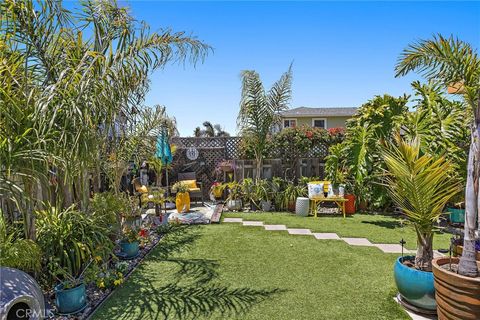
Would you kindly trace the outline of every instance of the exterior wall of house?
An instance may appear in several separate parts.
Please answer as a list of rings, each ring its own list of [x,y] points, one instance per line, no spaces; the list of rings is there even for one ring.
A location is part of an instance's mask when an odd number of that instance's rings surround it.
[[[296,119],[297,123],[297,126],[312,126],[312,121],[314,118],[317,119],[327,119],[327,129],[332,128],[341,127],[345,127],[345,122],[351,117],[297,117],[299,118],[291,117],[293,118],[288,117],[284,117],[284,119]]]

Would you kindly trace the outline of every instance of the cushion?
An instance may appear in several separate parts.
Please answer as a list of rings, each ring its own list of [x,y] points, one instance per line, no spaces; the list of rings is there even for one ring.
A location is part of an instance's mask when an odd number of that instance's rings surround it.
[[[144,193],[148,193],[148,190],[146,186],[144,185],[143,185],[137,189],[137,192]]]
[[[197,187],[195,188],[189,188],[189,192],[200,192],[201,190],[201,189]]]
[[[187,184],[189,189],[197,188],[196,180],[184,180],[181,182]]]

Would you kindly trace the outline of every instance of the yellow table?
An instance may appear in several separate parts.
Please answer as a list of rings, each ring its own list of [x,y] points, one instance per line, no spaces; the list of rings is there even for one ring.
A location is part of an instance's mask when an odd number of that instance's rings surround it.
[[[317,208],[318,204],[322,203],[323,202],[335,202],[343,214],[344,219],[346,217],[345,208],[345,204],[348,200],[344,198],[340,197],[326,197],[320,196],[322,197],[314,197],[310,198],[313,204],[312,210],[315,217],[318,217],[318,212]]]

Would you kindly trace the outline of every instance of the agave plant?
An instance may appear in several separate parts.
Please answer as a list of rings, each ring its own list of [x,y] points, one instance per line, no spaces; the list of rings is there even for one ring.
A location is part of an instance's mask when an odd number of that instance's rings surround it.
[[[383,150],[383,155],[387,169],[385,177],[385,183],[393,200],[403,211],[414,226],[417,236],[417,253],[415,257],[415,266],[419,269],[431,271],[433,255],[433,233],[434,224],[439,218],[447,202],[461,190],[461,185],[457,179],[451,179],[453,166],[451,162],[442,157],[428,154],[422,154],[418,138],[407,143],[398,136],[396,140],[397,145],[391,144]]]

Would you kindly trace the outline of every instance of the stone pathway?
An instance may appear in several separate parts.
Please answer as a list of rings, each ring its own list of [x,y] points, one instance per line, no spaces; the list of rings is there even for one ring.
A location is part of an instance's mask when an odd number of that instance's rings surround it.
[[[243,220],[243,218],[224,218],[223,223],[242,223],[243,226],[252,226],[263,227],[267,231],[286,231],[292,235],[303,235],[314,236],[318,240],[342,240],[352,246],[358,246],[375,247],[385,253],[393,253],[397,254],[402,252],[402,248],[400,244],[392,244],[372,243],[366,238],[361,238],[341,237],[335,233],[314,233],[309,229],[293,228],[289,228],[285,225],[267,225],[260,221],[253,221]],[[404,253],[415,253],[415,250],[404,249]],[[435,250],[434,255],[435,257],[444,255]]]

